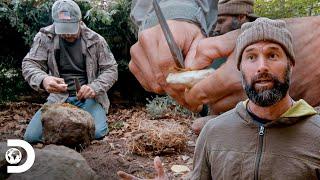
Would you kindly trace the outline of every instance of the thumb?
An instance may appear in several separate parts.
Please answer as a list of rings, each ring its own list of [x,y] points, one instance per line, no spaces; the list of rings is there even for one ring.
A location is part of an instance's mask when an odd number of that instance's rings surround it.
[[[157,155],[154,160],[154,166],[158,175],[158,178],[161,179],[165,179],[166,177],[163,166],[162,167],[162,163],[159,157]]]
[[[188,61],[186,63],[186,68],[195,69],[202,69],[210,65],[213,61],[215,59],[223,57],[227,57],[231,54],[234,49],[239,31],[233,31],[221,36],[220,36],[203,39],[198,42],[193,50],[194,55],[192,59],[192,57],[188,57]]]

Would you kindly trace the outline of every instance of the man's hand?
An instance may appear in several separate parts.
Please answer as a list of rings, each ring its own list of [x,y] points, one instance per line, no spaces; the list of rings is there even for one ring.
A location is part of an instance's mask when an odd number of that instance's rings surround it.
[[[236,62],[232,53],[229,57],[226,63],[219,68],[211,75],[205,79],[201,81],[194,86],[188,91],[186,91],[185,95],[187,102],[191,106],[198,106],[202,104],[209,104],[210,108],[212,114],[219,114],[233,108],[236,104],[238,102],[246,98],[244,91],[241,84],[241,73],[237,70],[236,66]]]
[[[157,177],[154,178],[154,180],[168,180],[168,178],[166,174],[165,173],[164,169],[162,165],[162,163],[159,157],[157,157],[159,156],[155,157],[154,162],[154,166],[157,173]],[[122,171],[118,171],[117,173],[119,177],[123,180],[143,180],[132,175],[126,173]]]
[[[175,99],[180,104],[188,107],[186,103],[183,95],[186,87],[174,85],[170,85],[166,83],[166,78],[169,72],[173,72],[176,67],[166,40],[159,24],[156,26],[145,30],[140,33],[138,42],[132,46],[130,51],[131,55],[131,60],[129,64],[130,71],[133,73],[145,90],[159,94],[166,93]],[[176,42],[181,49],[184,55],[187,55],[186,59],[193,59],[196,50],[196,46],[200,39],[203,39],[204,37],[200,29],[197,25],[185,21],[167,20],[168,24]]]
[[[81,86],[81,87],[78,93],[77,94],[77,98],[78,100],[85,99],[94,98],[96,95],[95,91],[89,86],[88,85],[85,85]]]
[[[47,77],[43,79],[42,84],[45,90],[49,93],[59,93],[66,92],[67,90],[67,84],[65,84],[64,79],[56,77],[51,76],[47,76]]]

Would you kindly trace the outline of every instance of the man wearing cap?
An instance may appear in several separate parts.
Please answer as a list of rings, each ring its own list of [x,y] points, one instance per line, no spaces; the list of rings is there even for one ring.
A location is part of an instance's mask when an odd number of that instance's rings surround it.
[[[242,85],[249,99],[240,103],[233,109],[208,122],[201,132],[196,145],[194,159],[194,168],[190,178],[196,180],[214,179],[320,179],[320,117],[314,109],[303,100],[295,101],[291,98],[288,92],[292,71],[296,61],[293,47],[291,34],[286,28],[285,22],[281,20],[272,20],[265,18],[259,18],[255,21],[246,23],[242,26],[240,35],[237,40],[236,53],[237,66],[242,75]],[[156,169],[159,174],[164,174],[160,163],[155,158]],[[133,177],[120,171],[120,177]]]
[[[255,15],[253,5],[254,7],[254,0],[220,0],[218,3],[218,16],[217,23],[214,30],[214,35],[222,35],[231,31],[238,29],[240,29],[242,24],[246,22],[251,22],[255,20],[258,16]]]
[[[118,75],[117,68],[117,64],[104,38],[87,27],[81,20],[81,12],[79,7],[73,0],[58,0],[53,4],[52,11],[53,24],[43,28],[36,34],[33,44],[29,52],[22,61],[22,72],[24,77],[32,88],[38,91],[46,91],[51,94],[47,99],[47,103],[69,103],[79,107],[87,111],[93,116],[95,123],[95,138],[101,138],[108,132],[107,120],[106,116],[110,103],[106,92],[110,89],[117,79]],[[24,139],[29,142],[38,142],[42,140],[41,110],[39,110],[32,119],[26,130]],[[77,91],[76,82],[77,80],[81,87]]]

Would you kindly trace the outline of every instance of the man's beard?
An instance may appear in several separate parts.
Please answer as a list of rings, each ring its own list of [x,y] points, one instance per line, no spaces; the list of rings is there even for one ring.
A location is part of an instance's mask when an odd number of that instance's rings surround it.
[[[234,17],[233,15],[231,23],[228,27],[228,30],[226,32],[214,31],[212,35],[213,36],[219,36],[232,31],[235,30],[240,29],[242,24],[240,22],[237,18],[238,17]]]
[[[230,27],[230,31],[231,31],[235,30],[240,29],[242,24],[240,22],[237,18],[238,17],[232,17],[232,21]]]
[[[262,107],[267,107],[275,104],[281,100],[285,97],[289,88],[290,82],[290,66],[288,65],[285,72],[284,78],[284,82],[282,82],[276,77],[269,73],[262,73],[252,78],[251,83],[252,84],[248,84],[248,83],[245,76],[242,71],[242,83],[244,87],[246,93],[249,99],[255,104]],[[272,88],[268,89],[263,89],[257,90],[255,87],[257,80],[261,79],[261,78],[274,81],[273,82],[273,84]]]

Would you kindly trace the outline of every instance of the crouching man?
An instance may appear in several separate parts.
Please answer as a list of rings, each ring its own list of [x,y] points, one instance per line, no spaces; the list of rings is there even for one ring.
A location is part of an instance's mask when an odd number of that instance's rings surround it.
[[[194,159],[194,168],[190,179],[300,179],[320,179],[320,118],[314,109],[303,100],[295,101],[291,98],[288,92],[292,69],[296,61],[293,49],[291,33],[286,29],[285,21],[278,20],[272,20],[265,18],[260,18],[253,22],[245,23],[241,29],[241,35],[237,38],[236,53],[237,68],[242,72],[242,84],[249,99],[240,103],[233,109],[209,121],[201,132],[196,145]],[[156,168],[159,178],[166,179],[159,159],[155,159]],[[125,179],[130,179],[134,177],[119,171],[120,176]]]
[[[106,115],[110,104],[107,93],[117,79],[118,75],[117,68],[117,64],[104,38],[88,28],[81,20],[81,12],[79,7],[73,0],[58,0],[53,4],[52,11],[53,25],[42,28],[36,35],[32,46],[29,52],[22,61],[22,72],[24,77],[33,89],[40,91],[44,90],[51,94],[47,99],[47,103],[69,103],[79,107],[87,111],[93,116],[95,123],[95,138],[101,138],[108,132],[107,119]],[[26,130],[24,139],[29,142],[34,143],[42,140],[41,110],[39,110],[32,119]],[[77,89],[77,85],[76,78],[81,86]]]

